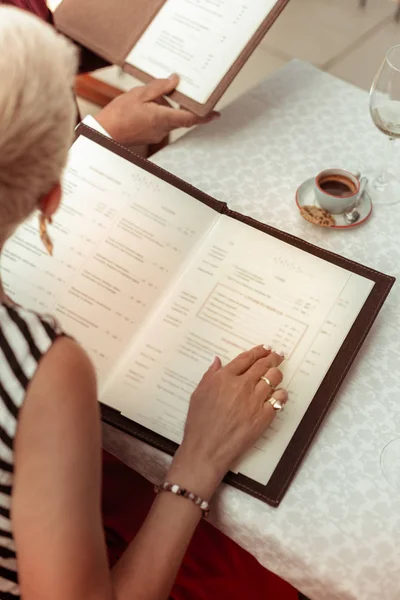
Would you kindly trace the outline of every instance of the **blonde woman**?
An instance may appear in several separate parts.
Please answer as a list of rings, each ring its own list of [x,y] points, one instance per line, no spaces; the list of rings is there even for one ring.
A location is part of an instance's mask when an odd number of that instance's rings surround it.
[[[272,394],[277,408],[287,401],[287,391],[278,388],[282,378],[279,367],[284,357],[262,346],[251,349],[224,367],[217,357],[192,396],[184,440],[166,476],[168,482],[186,490],[186,494],[178,495],[167,489],[158,494],[141,529],[113,570],[109,570],[100,509],[101,469],[100,422],[94,369],[84,350],[72,339],[66,336],[51,318],[37,315],[14,304],[5,294],[0,283],[0,598],[8,600],[21,597],[25,600],[161,600],[168,597],[188,544],[213,494],[229,467],[260,435],[274,418],[275,410],[267,400]],[[48,219],[56,212],[61,199],[60,178],[66,159],[76,115],[71,90],[77,59],[74,48],[51,28],[26,12],[0,5],[0,249],[19,224],[36,210]],[[172,592],[174,598],[196,598],[192,595]],[[113,123],[118,130],[118,120],[109,119],[110,133]],[[133,495],[130,499],[133,513],[136,499]],[[273,388],[261,379],[265,375]],[[201,500],[194,503],[192,494]]]

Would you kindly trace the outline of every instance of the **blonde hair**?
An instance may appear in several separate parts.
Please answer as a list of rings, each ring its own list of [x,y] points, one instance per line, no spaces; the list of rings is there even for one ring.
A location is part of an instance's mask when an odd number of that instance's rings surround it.
[[[73,45],[38,18],[22,10],[0,5],[0,233],[18,224],[30,215],[38,206],[38,202],[59,180],[67,158],[68,149],[71,144],[76,115],[76,107],[73,95],[73,81],[77,66],[77,54]]]

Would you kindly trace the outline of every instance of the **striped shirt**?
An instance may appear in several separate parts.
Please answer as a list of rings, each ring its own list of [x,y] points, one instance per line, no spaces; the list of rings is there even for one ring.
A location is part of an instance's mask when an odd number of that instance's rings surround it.
[[[53,319],[39,316],[30,311],[8,304],[0,303],[0,600],[15,600],[20,598],[18,581],[17,558],[10,515],[13,483],[14,461],[13,445],[17,429],[19,410],[24,402],[27,386],[35,373],[41,358],[49,349],[56,338],[61,332]]]

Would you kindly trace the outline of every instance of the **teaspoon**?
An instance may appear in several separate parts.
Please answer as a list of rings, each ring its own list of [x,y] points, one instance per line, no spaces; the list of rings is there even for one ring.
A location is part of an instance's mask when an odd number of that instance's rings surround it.
[[[358,221],[360,217],[360,213],[357,208],[364,195],[367,183],[368,183],[368,177],[362,177],[360,181],[360,186],[359,193],[354,204],[353,208],[343,214],[347,223],[352,224]]]

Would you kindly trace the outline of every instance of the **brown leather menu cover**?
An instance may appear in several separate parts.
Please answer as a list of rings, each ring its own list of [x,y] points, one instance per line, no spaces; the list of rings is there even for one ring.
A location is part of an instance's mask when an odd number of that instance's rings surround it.
[[[181,190],[220,213],[228,216],[322,259],[375,282],[370,294],[333,362],[267,485],[263,485],[240,474],[229,473],[225,479],[227,483],[275,507],[280,503],[338,392],[340,387],[395,281],[394,278],[313,245],[306,241],[230,210],[226,204],[218,201],[147,160],[137,156],[127,149],[84,125],[79,125],[76,136],[83,135],[173,186]],[[173,455],[177,448],[175,443],[124,417],[115,410],[107,406],[102,406],[102,417],[105,422],[169,454]]]
[[[167,0],[63,0],[54,13],[54,22],[59,31],[93,51],[111,63],[119,65],[126,71],[145,83],[150,82],[153,78],[148,74],[125,62],[127,56]],[[175,92],[169,97],[185,108],[200,116],[206,116],[215,106],[289,1],[290,0],[277,0],[275,5],[237,59],[232,65],[206,103],[201,104],[179,92]]]

